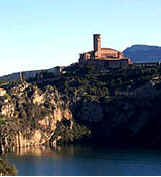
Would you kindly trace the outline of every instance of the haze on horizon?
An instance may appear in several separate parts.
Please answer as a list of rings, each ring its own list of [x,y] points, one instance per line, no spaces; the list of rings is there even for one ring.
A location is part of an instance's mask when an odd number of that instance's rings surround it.
[[[0,43],[0,67],[1,65],[0,75],[21,71],[30,70],[50,68],[57,66],[68,65],[78,60],[79,53],[93,49],[92,38],[93,33],[100,33],[102,36],[102,46],[107,47],[114,48],[122,51],[126,48],[134,44],[144,44],[161,46],[161,25],[160,21],[161,11],[161,0],[155,0],[151,1],[143,0],[87,0],[76,1],[74,0],[63,0],[59,1],[47,0],[13,0],[15,1],[5,0],[0,3],[1,14],[0,27],[1,38]]]

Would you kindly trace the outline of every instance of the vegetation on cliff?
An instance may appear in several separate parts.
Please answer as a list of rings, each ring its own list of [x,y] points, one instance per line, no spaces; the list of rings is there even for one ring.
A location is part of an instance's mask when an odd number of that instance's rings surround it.
[[[66,73],[57,79],[47,80],[48,77],[46,72],[43,78],[43,82],[37,81],[38,87],[43,90],[45,85],[55,86],[61,95],[63,95],[63,99],[70,101],[70,110],[71,110],[75,121],[82,125],[86,125],[91,132],[90,138],[93,137],[93,140],[98,142],[110,144],[111,143],[139,144],[150,145],[157,145],[161,144],[161,132],[158,126],[161,124],[160,119],[161,112],[159,108],[161,101],[161,92],[160,88],[161,84],[161,70],[160,66],[140,67],[131,66],[127,68],[114,69],[108,70],[105,65],[102,67],[94,65],[88,65],[81,67],[77,65],[72,65],[66,68]]]
[[[43,72],[33,78],[23,82],[11,82],[2,88],[7,92],[0,97],[0,141],[1,149],[11,149],[12,147],[48,144],[52,146],[59,144],[79,142],[88,142],[112,144],[124,144],[161,145],[160,117],[161,113],[160,109],[161,99],[161,80],[160,74],[161,70],[159,66],[151,67],[138,67],[132,66],[127,68],[113,69],[110,70],[104,66],[100,68],[100,66],[92,65],[82,67],[76,64],[65,68],[64,74],[56,76],[54,73]]]

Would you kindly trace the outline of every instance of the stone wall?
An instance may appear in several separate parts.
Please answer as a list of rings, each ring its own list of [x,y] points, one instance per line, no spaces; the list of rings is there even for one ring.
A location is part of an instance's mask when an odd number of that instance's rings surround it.
[[[110,68],[114,68],[127,67],[129,63],[128,64],[128,59],[112,60],[113,59],[107,60],[101,59],[97,59],[95,60],[82,60],[80,63],[80,65],[88,65],[95,64],[103,67]]]

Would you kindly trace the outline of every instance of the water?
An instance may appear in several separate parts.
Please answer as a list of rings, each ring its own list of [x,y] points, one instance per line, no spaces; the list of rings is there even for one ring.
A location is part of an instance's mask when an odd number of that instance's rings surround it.
[[[44,147],[31,149],[31,148],[20,149],[16,152],[7,154],[6,157],[12,164],[15,164],[18,171],[18,175],[31,175],[48,176],[53,175],[62,176],[67,175],[71,176],[75,175],[88,176],[100,175],[121,176],[130,175],[134,176],[137,175],[141,176],[146,175],[154,176],[157,175],[161,176],[161,151],[159,150],[138,149],[134,148],[111,148],[95,146],[68,146],[64,147],[58,147],[56,150]]]

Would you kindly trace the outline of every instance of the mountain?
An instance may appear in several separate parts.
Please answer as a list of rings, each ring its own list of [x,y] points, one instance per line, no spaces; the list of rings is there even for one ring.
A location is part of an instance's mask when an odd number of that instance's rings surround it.
[[[123,51],[124,56],[130,58],[131,58],[131,60],[135,62],[144,61],[152,62],[157,61],[161,61],[161,47],[157,46],[141,45],[131,45],[133,46],[129,47]]]

